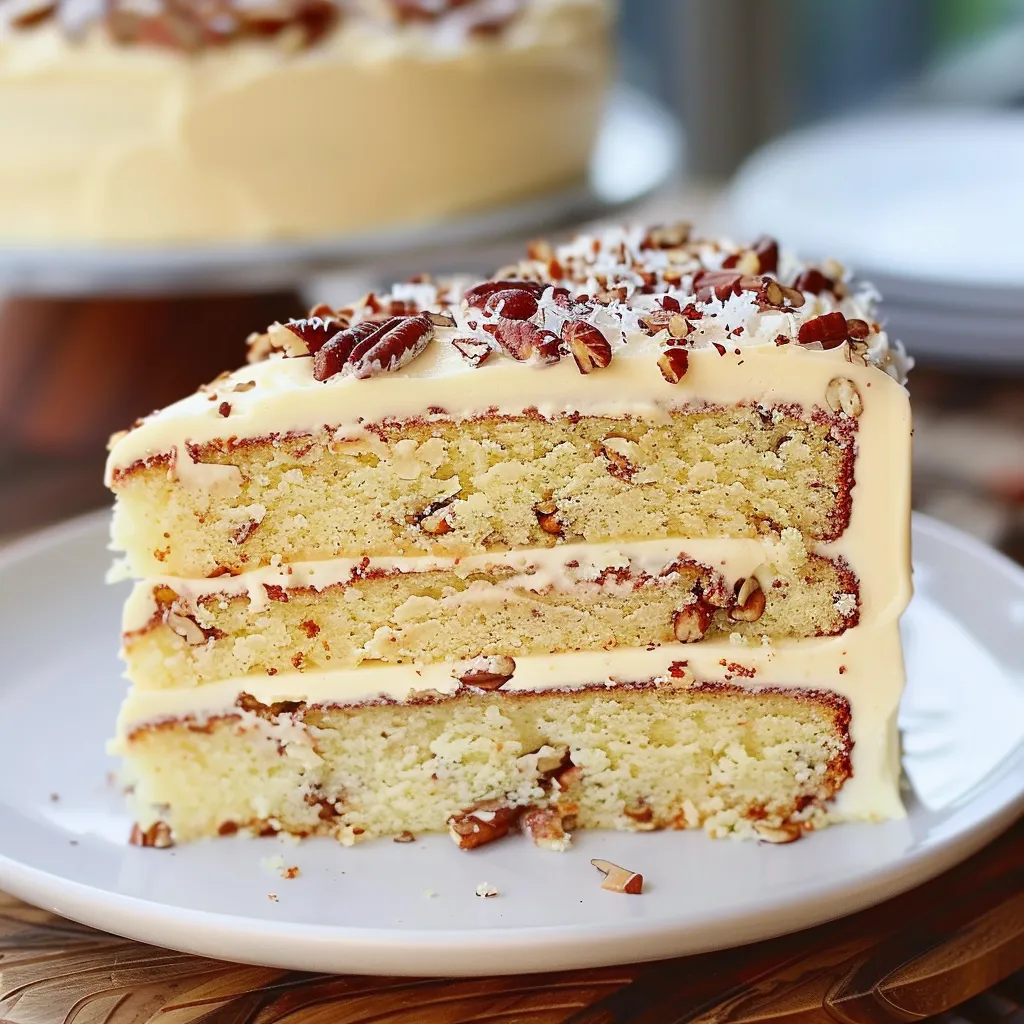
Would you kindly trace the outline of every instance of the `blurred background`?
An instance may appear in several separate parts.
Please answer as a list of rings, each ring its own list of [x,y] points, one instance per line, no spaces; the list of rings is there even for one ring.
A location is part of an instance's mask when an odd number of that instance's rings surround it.
[[[884,291],[890,332],[903,339],[918,362],[909,382],[916,410],[916,506],[962,526],[1024,561],[1024,141],[1024,0],[621,0],[615,31],[619,66],[586,185],[503,210],[485,211],[454,228],[390,232],[375,241],[229,257],[197,280],[175,264],[123,260],[117,253],[77,254],[70,281],[60,253],[0,251],[6,297],[0,310],[0,538],[107,503],[101,480],[106,435],[241,361],[245,335],[320,301],[343,302],[391,277],[425,270],[492,269],[520,251],[525,237],[560,237],[599,219],[684,219],[741,237],[768,231],[809,256],[838,255]]]

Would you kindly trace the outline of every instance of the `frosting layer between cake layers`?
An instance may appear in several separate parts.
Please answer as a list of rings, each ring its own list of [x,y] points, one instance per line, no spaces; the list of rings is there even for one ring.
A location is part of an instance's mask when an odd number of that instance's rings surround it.
[[[846,567],[858,583],[851,626],[836,635],[783,639],[758,634],[640,646],[518,654],[494,699],[560,691],[721,686],[830,697],[849,705],[852,775],[845,778],[828,818],[900,815],[896,713],[904,680],[898,622],[909,598],[909,403],[902,382],[905,358],[874,320],[874,296],[795,263],[770,242],[746,251],[672,234],[666,246],[628,230],[572,244],[465,293],[417,282],[339,313],[334,327],[320,320],[273,327],[263,339],[276,354],[234,372],[138,424],[112,444],[106,479],[118,495],[113,544],[127,553],[124,572],[145,578],[126,607],[125,633],[138,632],[166,612],[156,594],[162,584],[186,602],[244,597],[255,622],[272,617],[287,592],[309,587],[317,597],[375,572],[421,575],[441,570],[468,578],[499,566],[512,574],[501,585],[560,590],[618,586],[615,567],[660,578],[682,555],[736,583],[737,608],[743,580],[788,570],[799,587],[801,558],[816,557]],[[464,664],[444,657],[404,663],[253,673],[176,688],[133,686],[119,718],[117,750],[165,722],[203,723],[236,718],[256,729],[275,729],[273,704],[321,707],[458,700],[469,689]],[[290,498],[325,454],[352,456],[337,472],[369,474],[387,466],[399,491],[431,496],[411,518],[398,504],[379,512],[394,527],[368,542],[362,522],[341,536],[311,528]],[[389,314],[412,317],[421,342],[389,365],[331,367],[323,358],[331,331],[378,330],[360,321]],[[552,424],[599,422],[600,433],[540,444],[541,462],[563,443],[576,461],[596,460],[592,474],[570,494],[557,491],[562,471],[527,478],[515,439]],[[685,474],[668,486],[657,465],[616,463],[604,447],[636,428],[676,428],[697,438]],[[471,536],[464,525],[488,503],[487,483],[501,469],[524,495],[502,498],[533,530],[506,544],[498,524]],[[453,482],[445,444],[482,423],[478,454],[490,443],[501,450],[497,463],[463,469]],[[690,516],[691,530],[679,529],[665,505],[709,492],[724,504]],[[823,450],[794,491],[784,456],[787,444]],[[636,515],[601,517],[593,506],[631,494]],[[824,494],[813,528],[798,531],[801,499],[809,506]],[[714,417],[724,409],[753,417],[730,434]],[[291,469],[255,487],[236,462],[258,477],[275,462]],[[762,513],[788,485],[788,503],[776,501],[777,521]],[[592,515],[570,520],[572,502]],[[294,448],[322,453],[302,463]],[[270,707],[269,718],[251,708],[252,699]],[[729,484],[730,460],[745,467]],[[306,342],[322,331],[312,360]],[[542,501],[553,496],[564,505],[552,511]],[[749,501],[723,508],[744,490]],[[358,487],[344,499],[360,504]]]
[[[909,597],[907,529],[909,434],[905,389],[877,368],[850,362],[841,350],[821,352],[774,346],[718,354],[715,350],[692,352],[690,373],[671,392],[671,402],[752,403],[829,411],[824,392],[836,376],[855,382],[864,405],[855,423],[857,452],[849,524],[837,540],[810,545],[814,554],[846,560],[860,579],[860,623],[840,636],[770,644],[740,643],[665,644],[654,650],[634,649],[521,657],[504,692],[654,682],[679,686],[679,672],[699,683],[721,681],[737,686],[826,690],[850,702],[853,775],[838,795],[833,817],[900,814],[894,721],[902,683],[898,619]],[[496,404],[503,412],[535,406],[544,414],[662,415],[667,403],[653,397],[660,390],[651,339],[631,338],[629,348],[606,370],[582,381],[572,364],[531,370],[509,363],[462,372],[441,353],[434,362],[391,377],[305,389],[302,360],[278,360],[242,369],[217,388],[228,395],[232,383],[256,379],[256,388],[240,393],[239,436],[309,430],[343,405],[345,387],[362,387],[359,421],[340,425],[339,434],[388,414],[397,418],[431,415],[424,406],[423,378],[439,372],[428,392],[431,406],[440,405],[455,419],[484,415]],[[234,704],[242,691],[262,702],[299,701],[320,705],[415,699],[417,693],[455,694],[460,686],[450,663],[287,673],[225,680],[185,690],[132,690],[119,721],[119,748],[135,729],[167,719],[242,714]],[[621,559],[658,571],[682,550],[699,562],[742,577],[776,556],[777,539],[674,538],[646,542],[564,546],[459,558],[465,572],[499,562],[522,569],[533,565],[553,586],[567,585],[565,562],[579,559],[575,572],[585,577],[589,568]],[[202,394],[160,415],[120,441],[111,454],[111,476],[156,453],[174,452],[173,469],[183,487],[220,484],[223,468],[193,462],[185,439],[197,446],[225,429]],[[265,567],[236,577],[182,581],[188,593],[266,595],[266,585],[319,586],[348,577],[363,560],[344,559]],[[457,563],[456,559],[429,555],[412,558],[376,558],[367,564],[407,571]],[[140,628],[153,611],[143,591],[126,612],[125,628]],[[266,386],[259,403],[243,404]]]

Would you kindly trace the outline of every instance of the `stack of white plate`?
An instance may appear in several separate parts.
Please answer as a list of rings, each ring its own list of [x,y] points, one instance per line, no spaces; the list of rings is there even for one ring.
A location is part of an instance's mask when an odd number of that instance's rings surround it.
[[[728,193],[727,217],[738,238],[769,232],[808,257],[836,256],[878,287],[885,300],[883,308],[891,334],[902,339],[916,356],[1024,366],[1024,113],[974,110],[883,113],[826,124],[781,138],[755,154],[740,170]]]

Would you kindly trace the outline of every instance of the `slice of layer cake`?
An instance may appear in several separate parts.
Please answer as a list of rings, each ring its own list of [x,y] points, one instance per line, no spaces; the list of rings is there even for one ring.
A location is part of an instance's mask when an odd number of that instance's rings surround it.
[[[136,584],[125,610],[123,650],[131,682],[114,747],[126,759],[139,842],[154,844],[244,830],[355,838],[446,830],[466,849],[522,827],[543,845],[564,848],[572,828],[685,828],[786,840],[831,821],[899,816],[896,710],[904,680],[897,621],[909,597],[909,406],[903,383],[908,361],[876,323],[872,292],[852,288],[842,267],[799,264],[766,238],[749,247],[691,238],[685,226],[613,230],[554,249],[538,243],[523,262],[484,282],[409,283],[341,309],[324,308],[250,339],[250,362],[114,439],[106,473],[117,498],[112,538]]]

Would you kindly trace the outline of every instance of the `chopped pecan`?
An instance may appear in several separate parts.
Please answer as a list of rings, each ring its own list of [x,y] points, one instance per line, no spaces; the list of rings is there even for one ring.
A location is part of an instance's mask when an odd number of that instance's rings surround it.
[[[472,337],[452,338],[451,343],[465,360],[475,368],[481,366],[489,357],[492,351],[491,345],[485,340]]]
[[[704,602],[702,598],[698,598],[674,613],[672,621],[673,634],[679,642],[686,643],[702,640],[710,626],[714,610]]]
[[[835,282],[820,271],[814,268],[809,268],[801,273],[795,281],[793,287],[802,292],[816,295],[826,292],[835,292]]]
[[[829,408],[836,412],[842,412],[853,418],[859,417],[863,410],[863,403],[859,392],[855,384],[847,378],[836,377],[831,379],[826,387],[825,398]]]
[[[522,812],[522,808],[510,807],[498,800],[489,800],[450,816],[447,821],[450,836],[460,849],[469,850],[496,840],[506,836],[517,822]]]
[[[451,314],[428,311],[423,311],[421,315],[430,321],[434,326],[439,327],[451,328],[456,326],[456,320]]]
[[[667,330],[672,338],[680,340],[686,338],[691,332],[691,326],[685,317],[679,312],[664,308],[640,315],[638,319],[642,330],[647,334],[653,336]]]
[[[694,274],[693,287],[698,301],[707,302],[714,298],[724,301],[732,295],[738,295],[742,290],[741,282],[744,278],[741,273],[731,270],[715,271],[703,270]]]
[[[538,299],[531,291],[516,288],[497,291],[490,294],[484,304],[484,310],[507,319],[521,321],[530,319],[538,310]]]
[[[528,320],[524,321],[500,319],[498,323],[485,325],[485,330],[493,336],[507,353],[518,361],[526,361],[535,356],[542,362],[547,363],[557,362],[560,358],[559,347],[559,340],[553,332],[539,327]]]
[[[737,589],[734,606],[730,610],[730,618],[734,621],[741,621],[752,622],[760,619],[765,609],[766,599],[759,582],[755,576],[751,576],[743,580],[737,582]]]
[[[642,796],[640,797],[635,804],[622,808],[624,816],[630,819],[638,826],[638,830],[643,831],[654,828],[653,815],[653,809]]]
[[[559,851],[566,850],[571,840],[571,835],[566,832],[562,812],[556,807],[531,808],[524,813],[521,820],[521,827],[537,847]]]
[[[846,342],[848,335],[847,322],[843,312],[835,311],[818,316],[806,321],[799,326],[798,338],[799,344],[807,344],[820,343],[824,349],[832,349]]]
[[[453,673],[464,686],[489,691],[498,689],[511,679],[516,669],[516,663],[512,657],[500,656],[480,656],[456,667]]]
[[[562,525],[558,518],[558,507],[553,501],[547,500],[535,506],[534,511],[540,528],[546,533],[557,536],[562,534],[563,530]]]
[[[503,279],[483,282],[469,288],[462,297],[468,306],[476,308],[483,308],[490,297],[496,293],[511,291],[523,291],[528,293],[538,300],[544,291],[544,285],[540,282],[523,279]]]
[[[640,243],[640,249],[674,249],[686,244],[689,239],[692,228],[690,224],[685,222],[657,226],[650,228]]]
[[[159,849],[171,847],[174,843],[170,827],[166,822],[158,821],[143,831],[137,823],[133,824],[129,839],[130,845]]]
[[[759,262],[759,273],[764,274],[776,272],[778,268],[779,250],[776,240],[768,236],[760,236],[751,247]]]
[[[607,860],[595,858],[590,863],[605,875],[600,888],[613,892],[627,894],[641,894],[643,889],[643,875],[628,870]]]
[[[774,826],[761,822],[756,822],[754,827],[760,839],[771,844],[787,844],[802,838],[803,830],[799,824],[791,822],[784,822],[778,826]]]
[[[601,445],[601,453],[608,462],[608,473],[626,482],[630,482],[637,471],[637,466],[630,460],[629,455],[635,455],[640,449],[636,442],[626,438],[612,436],[605,439]]]
[[[609,343],[598,328],[584,320],[566,320],[561,329],[561,338],[574,359],[580,372],[586,375],[593,370],[608,367],[612,358],[612,351]]]
[[[862,319],[856,318],[848,318],[846,323],[847,331],[847,336],[850,340],[863,341],[867,339],[871,332],[871,328],[869,324]]]
[[[343,329],[343,325],[339,320],[312,316],[304,319],[292,319],[282,325],[304,343],[310,355],[314,355],[337,334]]]
[[[665,349],[658,361],[658,367],[664,379],[671,384],[678,384],[686,374],[688,367],[688,351],[682,347],[676,346]]]

